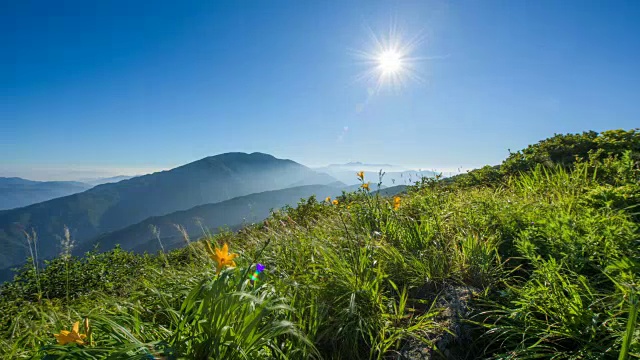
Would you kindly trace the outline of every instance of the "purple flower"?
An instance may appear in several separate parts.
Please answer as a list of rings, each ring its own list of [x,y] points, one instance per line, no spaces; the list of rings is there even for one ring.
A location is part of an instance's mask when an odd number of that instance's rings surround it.
[[[256,268],[257,271],[260,272],[264,271],[265,267],[263,264],[259,263],[257,263]]]

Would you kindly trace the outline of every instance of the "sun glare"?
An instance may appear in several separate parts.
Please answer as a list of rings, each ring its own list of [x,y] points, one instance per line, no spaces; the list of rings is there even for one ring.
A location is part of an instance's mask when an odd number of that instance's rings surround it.
[[[402,71],[403,63],[402,59],[402,55],[398,52],[394,50],[387,50],[379,54],[378,60],[378,67],[381,73],[396,73]]]
[[[417,74],[415,67],[419,59],[412,55],[422,38],[417,37],[407,41],[397,30],[395,26],[392,26],[387,35],[378,35],[369,29],[371,42],[369,51],[356,51],[356,55],[363,60],[367,66],[367,70],[357,78],[363,80],[374,83],[376,92],[386,88],[398,89],[404,87],[409,80],[417,81],[421,80]]]

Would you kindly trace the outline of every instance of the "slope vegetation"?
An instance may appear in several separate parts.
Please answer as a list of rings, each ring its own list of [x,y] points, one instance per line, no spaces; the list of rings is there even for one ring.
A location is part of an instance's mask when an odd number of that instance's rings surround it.
[[[538,163],[525,170],[510,170],[507,160],[498,170],[490,167],[447,182],[429,178],[409,188],[399,197],[387,198],[363,188],[339,197],[335,203],[310,199],[273,213],[265,222],[245,227],[237,232],[224,232],[189,243],[185,248],[144,257],[119,249],[78,258],[66,256],[55,259],[45,269],[26,266],[13,282],[0,287],[0,358],[50,357],[72,358],[307,359],[543,358],[554,359],[627,359],[640,357],[640,338],[638,293],[640,286],[640,215],[640,163],[635,148],[640,142],[636,130],[606,153],[608,133],[596,135],[600,145],[581,159],[558,157],[562,161]],[[54,335],[86,319],[89,326],[77,329],[78,342],[58,344]],[[530,150],[544,158],[547,144],[570,147],[560,135],[531,146]]]
[[[340,194],[340,190],[334,187],[319,185],[309,185],[298,187],[269,191],[243,196],[212,204],[201,205],[188,210],[176,212],[166,215],[147,219],[141,222],[113,232],[102,235],[79,250],[89,250],[96,245],[103,249],[110,249],[119,244],[124,250],[134,250],[138,252],[155,252],[161,249],[161,244],[166,250],[184,246],[185,242],[183,230],[191,237],[198,237],[216,232],[220,228],[232,228],[237,229],[245,225],[261,221],[268,217],[272,209],[278,209],[288,205],[294,205],[302,198],[307,198],[313,196],[323,199],[328,196],[335,196]],[[176,228],[178,224],[181,229]]]

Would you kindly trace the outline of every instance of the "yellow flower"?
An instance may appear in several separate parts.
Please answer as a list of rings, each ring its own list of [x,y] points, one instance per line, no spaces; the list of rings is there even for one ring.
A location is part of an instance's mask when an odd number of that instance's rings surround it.
[[[369,183],[363,183],[361,186],[361,188],[366,189],[364,190],[368,191],[370,190],[370,186]]]
[[[358,178],[361,180],[365,179],[364,178],[364,171],[361,171],[356,173]]]
[[[57,340],[59,345],[65,345],[69,343],[75,343],[79,345],[85,345],[84,339],[88,336],[79,333],[79,327],[80,321],[73,323],[72,331],[63,330],[58,334],[54,334],[54,336]]]
[[[221,249],[215,247],[215,252],[207,239],[205,242],[207,252],[209,256],[212,260],[216,262],[217,266],[217,271],[220,272],[224,267],[228,266],[235,267],[236,265],[233,259],[239,255],[233,253],[229,253],[228,244],[225,243]]]
[[[329,196],[325,198],[326,203],[327,202],[331,202],[331,196],[330,198]]]
[[[338,205],[339,203],[339,201],[337,200],[333,200],[332,204],[334,205]]]
[[[401,200],[401,198],[397,196],[395,198],[394,196],[394,201],[393,208],[394,210],[398,210],[400,206]]]

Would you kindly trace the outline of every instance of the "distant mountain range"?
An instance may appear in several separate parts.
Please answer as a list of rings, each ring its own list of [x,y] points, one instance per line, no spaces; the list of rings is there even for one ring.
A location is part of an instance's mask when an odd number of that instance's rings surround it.
[[[98,185],[117,182],[133,178],[133,176],[114,176],[116,177],[89,179],[78,181],[36,181],[15,177],[0,177],[0,210],[8,210],[23,207],[53,199],[79,193]]]
[[[77,255],[98,246],[100,250],[108,250],[119,244],[126,250],[154,252],[161,247],[151,228],[155,227],[166,250],[184,245],[183,236],[174,225],[182,225],[193,239],[202,235],[202,227],[212,232],[221,227],[240,228],[243,224],[261,221],[269,215],[270,210],[296,204],[300,199],[315,195],[320,200],[328,196],[335,197],[343,191],[356,191],[359,186],[355,172],[365,168],[365,178],[375,184],[378,180],[378,173],[366,170],[378,166],[395,169],[400,168],[384,164],[379,165],[358,163],[336,164],[314,170],[289,160],[278,159],[270,155],[259,153],[227,153],[205,158],[171,170],[136,177],[124,176],[92,180],[88,183],[76,182],[39,182],[16,178],[0,178],[0,198],[4,206],[21,206],[18,200],[37,203],[9,210],[0,211],[0,281],[7,280],[11,275],[9,268],[23,264],[29,253],[23,231],[35,230],[38,235],[39,259],[53,258],[60,253],[59,243],[65,225],[69,227]],[[406,190],[406,184],[416,181],[422,176],[433,176],[433,172],[391,171],[384,176],[380,192],[387,197]],[[45,195],[49,197],[37,198],[35,194]]]
[[[14,177],[7,178],[5,177],[0,177],[0,210],[12,209],[22,207],[60,197],[82,192],[92,187],[92,185],[80,182],[66,181],[35,181]]]
[[[351,162],[343,164],[331,164],[326,167],[333,168],[341,168],[349,170],[360,169],[361,171],[372,168],[378,169],[383,168],[389,170],[392,168],[399,168],[398,166],[389,164],[377,164],[358,162]]]
[[[418,181],[423,177],[434,177],[437,173],[433,171],[404,170],[402,167],[386,164],[369,164],[358,162],[351,162],[344,164],[334,164],[324,167],[314,168],[314,170],[330,175],[339,181],[351,185],[357,184],[359,181],[356,175],[357,171],[364,171],[365,175],[365,181],[369,181],[374,184],[376,184],[381,181],[383,186],[390,187],[397,185],[410,185]],[[379,172],[382,169],[382,170],[385,173],[381,180]]]
[[[51,258],[59,253],[59,238],[63,233],[64,225],[68,226],[79,250],[97,241],[106,246],[117,242],[130,249],[143,244],[146,238],[130,245],[118,240],[117,235],[104,235],[101,242],[98,236],[120,230],[155,216],[162,216],[186,210],[190,212],[170,216],[166,222],[199,216],[201,210],[192,210],[195,206],[218,203],[246,195],[284,189],[294,186],[300,189],[278,194],[257,195],[255,202],[262,216],[266,207],[277,207],[292,198],[306,196],[312,194],[305,185],[320,185],[333,184],[328,188],[317,188],[325,193],[345,186],[332,176],[318,172],[290,160],[278,159],[270,155],[259,153],[228,153],[205,158],[174,169],[137,177],[115,183],[102,184],[80,193],[62,197],[16,209],[0,211],[0,268],[15,266],[24,262],[29,253],[23,231],[33,229],[38,233],[40,258]],[[219,222],[211,221],[212,225],[221,224],[233,225],[240,213],[229,210],[229,214]],[[246,199],[227,204],[228,209],[239,209]],[[224,214],[225,206],[212,208],[221,210],[210,210],[212,214]],[[137,233],[140,228],[133,228],[121,234]],[[121,239],[129,241],[130,237],[122,235]],[[251,212],[247,210],[244,216],[250,216]],[[169,233],[162,227],[163,234]],[[204,214],[209,214],[206,207]]]

